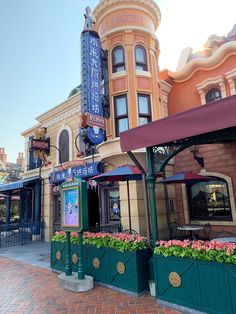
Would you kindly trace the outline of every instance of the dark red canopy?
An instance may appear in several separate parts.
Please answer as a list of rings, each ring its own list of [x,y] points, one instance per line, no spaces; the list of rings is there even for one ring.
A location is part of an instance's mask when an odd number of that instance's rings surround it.
[[[211,103],[170,116],[136,128],[131,129],[120,134],[120,140],[121,150],[124,152],[131,151],[137,149],[161,145],[207,133],[222,130],[236,126],[236,94]]]

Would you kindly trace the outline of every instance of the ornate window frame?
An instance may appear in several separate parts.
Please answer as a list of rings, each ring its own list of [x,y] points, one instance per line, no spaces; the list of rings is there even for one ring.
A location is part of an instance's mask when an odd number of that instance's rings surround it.
[[[60,135],[63,130],[67,130],[69,135],[69,160],[67,161],[71,161],[72,159],[72,132],[71,128],[67,125],[65,125],[61,126],[58,130],[57,135],[57,146],[59,149],[59,141]],[[59,152],[57,149],[56,158],[56,164],[58,165],[60,164],[59,159]]]
[[[221,92],[222,98],[226,97],[226,90],[225,86],[224,77],[222,76],[216,76],[218,77],[209,78],[205,80],[199,84],[196,85],[197,90],[200,96],[201,101],[201,105],[202,105],[206,104],[206,100],[205,97],[207,93],[210,89],[215,87],[219,87]]]
[[[137,43],[134,48],[134,53],[135,67],[136,71],[143,72],[148,72],[148,67],[149,69],[148,62],[148,55],[146,47],[143,44]],[[141,62],[137,60],[136,55],[136,51],[138,48],[142,50],[144,59],[144,62]],[[139,69],[136,67],[141,66],[143,67],[143,69]]]
[[[113,74],[116,73],[124,72],[126,69],[125,58],[126,60],[125,55],[125,50],[123,46],[119,44],[119,45],[114,46],[112,49],[111,53],[112,67],[112,72]],[[115,61],[114,55],[115,57],[115,52],[119,49],[121,49],[123,54],[123,58],[122,62],[117,63],[113,62]],[[118,70],[116,69],[120,67],[124,67],[124,69],[122,70]]]
[[[236,68],[235,68],[230,71],[226,73],[225,74],[227,80],[230,88],[230,91],[231,95],[235,95],[236,93],[236,81],[235,83],[236,77]]]

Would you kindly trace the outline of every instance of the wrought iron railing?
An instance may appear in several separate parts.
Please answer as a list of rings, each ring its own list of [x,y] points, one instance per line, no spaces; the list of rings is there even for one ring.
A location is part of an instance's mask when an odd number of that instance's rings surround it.
[[[8,247],[27,244],[33,241],[37,242],[42,241],[44,241],[44,223],[42,222],[34,223],[21,221],[23,222],[8,224],[1,224],[0,227],[0,247]]]

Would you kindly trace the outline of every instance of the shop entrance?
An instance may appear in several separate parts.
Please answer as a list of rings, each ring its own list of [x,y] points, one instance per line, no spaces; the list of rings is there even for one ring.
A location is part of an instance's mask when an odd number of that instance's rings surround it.
[[[99,205],[99,200],[98,193],[97,189],[96,189],[89,187],[88,192],[88,217],[89,227],[92,227],[100,225]]]

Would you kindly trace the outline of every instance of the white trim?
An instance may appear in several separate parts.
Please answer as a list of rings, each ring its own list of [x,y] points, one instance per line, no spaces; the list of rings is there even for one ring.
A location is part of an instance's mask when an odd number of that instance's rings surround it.
[[[236,74],[236,68],[235,68],[230,71],[226,73],[225,74],[226,78],[228,81],[228,82],[230,89],[231,95],[232,95],[236,94],[236,88],[235,84]]]
[[[216,77],[211,77],[196,85],[197,90],[200,96],[201,104],[202,105],[206,104],[205,96],[209,89],[212,87],[218,86],[220,88],[221,92],[222,98],[226,97],[226,90],[225,88],[224,77],[221,75]]]

